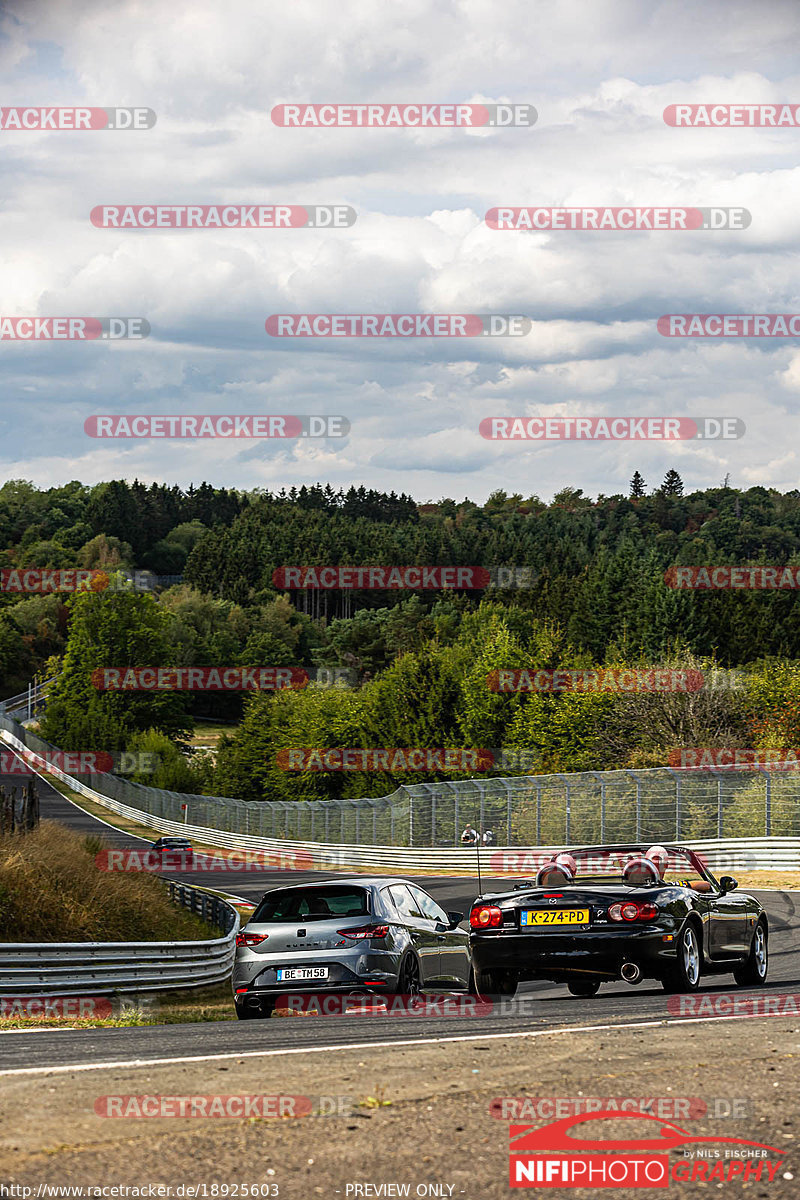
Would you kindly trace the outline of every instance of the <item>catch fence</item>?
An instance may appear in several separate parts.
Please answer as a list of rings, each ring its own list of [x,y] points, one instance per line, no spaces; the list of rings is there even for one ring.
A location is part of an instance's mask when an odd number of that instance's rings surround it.
[[[79,776],[80,780],[99,794],[158,819],[245,836],[328,844],[412,847],[451,847],[459,845],[467,824],[484,834],[491,830],[495,844],[508,847],[650,840],[667,841],[800,836],[800,772],[796,770],[663,768],[430,782],[405,785],[382,797],[295,802],[271,801],[248,802],[230,798],[178,793],[138,784],[111,774]],[[0,728],[45,761],[59,752],[0,708]]]

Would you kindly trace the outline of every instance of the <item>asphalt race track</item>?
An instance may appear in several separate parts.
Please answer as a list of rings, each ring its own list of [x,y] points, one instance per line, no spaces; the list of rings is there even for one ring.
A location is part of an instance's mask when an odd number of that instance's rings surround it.
[[[311,1053],[327,1048],[456,1039],[522,1036],[572,1029],[632,1027],[708,1019],[667,1012],[667,995],[659,985],[645,982],[635,987],[621,983],[604,985],[598,995],[590,1000],[571,997],[565,987],[547,983],[523,985],[514,1001],[486,1016],[403,1015],[391,1017],[365,1014],[238,1022],[231,1007],[231,1021],[143,1027],[6,1032],[0,1036],[0,1075],[64,1069],[90,1070],[105,1064],[149,1063],[259,1054]],[[730,976],[711,977],[697,995],[711,997],[724,993],[774,998],[800,990],[800,892],[756,891],[768,914],[770,923],[770,974],[767,989],[738,989]],[[179,872],[171,876],[181,881],[210,887],[255,901],[272,885],[326,876],[322,872],[267,871],[240,873]],[[110,845],[143,848],[143,841],[113,829],[78,809],[48,785],[39,780],[41,817],[60,821],[79,832],[103,835]],[[446,909],[466,912],[478,892],[477,879],[423,876],[418,880]],[[483,891],[503,890],[504,880],[483,877]],[[20,781],[0,777],[0,785]]]

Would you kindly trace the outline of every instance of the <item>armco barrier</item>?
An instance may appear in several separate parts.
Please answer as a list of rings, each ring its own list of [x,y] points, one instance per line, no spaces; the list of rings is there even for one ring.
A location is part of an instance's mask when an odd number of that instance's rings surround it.
[[[303,862],[316,869],[372,870],[378,872],[434,874],[451,872],[473,874],[477,871],[476,848],[440,848],[376,846],[359,844],[328,844],[316,842],[257,837],[157,817],[103,795],[52,766],[49,772],[67,783],[73,790],[114,813],[160,833],[186,836],[203,845],[240,850],[249,850],[276,856],[294,854]],[[694,840],[681,842],[703,855],[712,871],[800,871],[800,838],[763,838]],[[569,847],[563,844],[537,847],[483,847],[480,852],[482,875],[496,874],[526,877],[535,865],[531,858],[526,865],[526,856],[556,853]],[[18,750],[25,747],[20,739],[0,728],[0,739]]]
[[[239,927],[239,916],[235,909],[223,900],[187,886],[170,883],[169,888],[175,900],[225,931],[223,937],[193,941],[156,942],[0,944],[0,995],[107,995],[111,993],[167,990],[197,987],[225,981],[230,975],[235,953],[235,940]]]

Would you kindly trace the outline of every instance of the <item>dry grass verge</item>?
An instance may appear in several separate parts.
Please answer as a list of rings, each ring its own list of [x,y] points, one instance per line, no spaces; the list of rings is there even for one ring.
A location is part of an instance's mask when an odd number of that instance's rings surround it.
[[[152,875],[103,872],[96,866],[95,857],[105,844],[100,838],[83,836],[55,822],[43,821],[35,832],[0,838],[0,941],[11,942],[155,941],[198,940],[213,936],[208,926],[197,917],[173,904],[162,881]]]

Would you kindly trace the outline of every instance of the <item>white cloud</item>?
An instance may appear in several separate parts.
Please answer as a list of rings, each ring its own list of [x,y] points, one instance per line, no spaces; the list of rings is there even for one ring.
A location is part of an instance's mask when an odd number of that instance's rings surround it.
[[[4,265],[3,315],[145,315],[152,337],[138,345],[3,344],[0,471],[47,482],[120,476],[267,487],[324,481],[481,498],[496,487],[548,495],[568,483],[591,493],[624,490],[636,466],[653,482],[677,461],[689,487],[717,483],[722,476],[795,486],[793,456],[774,453],[795,437],[800,355],[790,341],[668,341],[656,333],[656,317],[668,312],[788,312],[797,309],[797,129],[670,129],[660,117],[668,103],[797,101],[800,82],[793,56],[800,20],[795,3],[668,0],[565,0],[560,3],[408,0],[399,23],[387,9],[350,0],[327,6],[301,0],[280,9],[250,0],[226,8],[209,0],[182,0],[166,6],[99,0],[10,0],[0,17],[0,104],[148,105],[159,113],[156,128],[136,133],[1,133],[6,160],[0,242]],[[82,422],[95,412],[246,412],[345,413],[353,431],[342,443],[88,443]],[[749,433],[737,444],[500,445],[483,441],[476,430],[483,415],[731,415],[746,420]],[[286,101],[502,101],[534,103],[540,116],[534,129],[480,130],[280,129],[268,119],[273,104]],[[645,234],[495,232],[482,223],[487,208],[497,205],[739,205],[753,213],[748,231]],[[121,231],[94,229],[87,216],[96,203],[343,203],[357,208],[358,223],[345,230]],[[459,312],[528,314],[535,322],[527,338],[286,341],[266,336],[264,318],[280,312]]]

